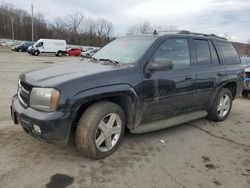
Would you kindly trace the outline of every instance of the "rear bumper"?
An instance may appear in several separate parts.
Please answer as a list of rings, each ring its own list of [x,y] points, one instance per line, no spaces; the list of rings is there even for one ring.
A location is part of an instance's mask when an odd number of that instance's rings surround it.
[[[12,97],[11,114],[13,120],[15,124],[20,124],[24,130],[32,136],[40,140],[44,140],[46,141],[53,142],[68,143],[71,129],[71,127],[73,120],[73,113],[71,112],[42,112],[29,107],[28,108],[24,108],[20,103],[17,98],[17,96]],[[40,128],[40,132],[38,132],[34,129],[34,125],[38,126]]]

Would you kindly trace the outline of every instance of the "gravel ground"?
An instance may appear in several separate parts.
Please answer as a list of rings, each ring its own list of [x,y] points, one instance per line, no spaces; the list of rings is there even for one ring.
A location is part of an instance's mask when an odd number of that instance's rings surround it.
[[[1,101],[0,110],[0,187],[42,187],[55,188],[66,187],[74,188],[81,187],[143,187],[196,188],[219,187],[246,188],[250,188],[250,118],[249,114],[250,106],[250,100],[241,98],[234,101],[232,112],[226,121],[217,123],[202,119],[164,130],[151,133],[135,135],[126,133],[120,148],[111,156],[105,159],[95,161],[85,158],[78,152],[74,146],[62,146],[39,141],[29,136],[22,130],[20,126],[13,125],[10,117],[9,108],[11,98],[16,92],[17,79],[19,74],[28,70],[48,66],[53,63],[66,62],[72,63],[81,59],[76,57],[64,57],[42,56],[34,57],[24,53],[16,53],[0,50],[0,97]]]

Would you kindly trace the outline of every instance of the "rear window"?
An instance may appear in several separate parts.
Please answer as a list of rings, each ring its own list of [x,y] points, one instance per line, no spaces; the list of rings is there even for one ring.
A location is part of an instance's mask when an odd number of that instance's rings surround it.
[[[225,60],[225,63],[228,64],[238,64],[240,63],[240,59],[237,52],[232,43],[221,41],[216,42],[218,43],[222,51],[223,56]]]

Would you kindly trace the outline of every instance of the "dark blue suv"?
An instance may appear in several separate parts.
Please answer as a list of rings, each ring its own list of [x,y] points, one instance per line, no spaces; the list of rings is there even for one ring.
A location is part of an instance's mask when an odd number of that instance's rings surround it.
[[[193,33],[186,31],[180,31],[174,34],[159,33],[137,36],[133,36],[118,38],[101,49],[90,59],[74,64],[62,64],[21,74],[18,83],[18,93],[12,98],[11,112],[14,122],[21,125],[26,132],[39,139],[55,142],[69,142],[73,137],[79,150],[89,157],[97,159],[106,157],[115,151],[121,142],[126,127],[132,133],[142,133],[154,131],[204,117],[217,121],[222,121],[226,119],[231,109],[233,100],[240,94],[243,84],[243,69],[237,52],[232,43],[222,38],[212,35]]]

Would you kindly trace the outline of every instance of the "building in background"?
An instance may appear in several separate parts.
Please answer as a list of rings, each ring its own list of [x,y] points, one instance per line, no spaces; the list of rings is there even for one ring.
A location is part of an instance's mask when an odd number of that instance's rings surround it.
[[[234,42],[234,44],[237,50],[241,57],[250,57],[250,44],[241,43],[237,42]]]

